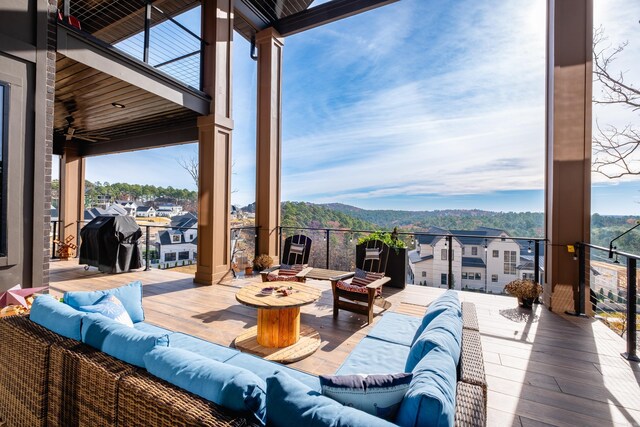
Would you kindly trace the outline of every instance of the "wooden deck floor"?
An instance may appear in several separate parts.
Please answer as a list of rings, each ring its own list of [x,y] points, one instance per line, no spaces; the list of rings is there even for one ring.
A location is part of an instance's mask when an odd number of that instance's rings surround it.
[[[518,310],[514,298],[466,292],[460,292],[461,300],[475,303],[478,311],[489,391],[488,400],[488,425],[528,427],[549,425],[566,426],[583,426],[640,425],[640,365],[626,362],[619,354],[625,350],[625,342],[598,321],[557,315],[548,311],[544,306],[535,306],[533,311]],[[248,281],[235,279],[223,285],[195,286],[190,275],[163,270],[110,275],[99,273],[94,269],[86,271],[73,261],[51,262],[51,287],[54,295],[69,290],[84,290],[109,288],[140,279],[144,286],[144,307],[147,322],[193,335],[227,346],[241,333],[256,324],[256,310],[236,303],[235,294]],[[331,292],[328,282],[308,281],[323,292],[319,303],[302,307],[302,322],[321,332],[322,345],[315,354],[290,366],[315,374],[333,374],[350,352],[368,331],[364,317],[342,311],[337,321],[332,319]],[[417,316],[424,314],[426,305],[443,291],[433,288],[410,286],[404,291],[385,288],[385,293],[393,304],[391,310]]]

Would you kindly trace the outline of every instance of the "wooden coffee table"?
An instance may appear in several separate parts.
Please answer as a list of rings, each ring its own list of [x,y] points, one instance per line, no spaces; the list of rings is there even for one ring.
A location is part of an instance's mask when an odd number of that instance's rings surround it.
[[[252,284],[244,287],[236,294],[236,300],[242,304],[258,309],[257,324],[236,338],[234,342],[236,348],[262,357],[266,359],[283,363],[291,363],[304,358],[315,352],[320,347],[320,334],[314,329],[300,324],[300,307],[317,301],[321,294],[320,290],[301,283],[288,281],[286,282],[268,282]],[[284,296],[274,291],[271,295],[262,295],[261,290],[266,287],[292,287],[292,295]]]
[[[355,272],[342,271],[319,268],[314,267],[309,271],[305,275],[305,279],[326,280],[330,280],[334,278],[339,278],[340,280],[344,280],[354,276]]]

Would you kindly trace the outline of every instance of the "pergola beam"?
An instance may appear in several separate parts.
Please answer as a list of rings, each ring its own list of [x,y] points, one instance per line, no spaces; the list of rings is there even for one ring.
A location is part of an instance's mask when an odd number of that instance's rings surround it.
[[[288,36],[327,24],[377,8],[394,3],[399,0],[333,0],[331,1],[311,8],[280,19],[273,24],[274,28],[284,37]]]

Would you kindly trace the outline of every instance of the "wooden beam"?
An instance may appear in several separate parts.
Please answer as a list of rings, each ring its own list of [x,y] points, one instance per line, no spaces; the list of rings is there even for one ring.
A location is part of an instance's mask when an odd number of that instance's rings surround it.
[[[394,3],[399,0],[334,0],[311,8],[283,18],[275,22],[272,26],[284,37],[324,25],[383,6]]]
[[[134,133],[130,134],[125,137],[107,141],[102,141],[93,143],[81,142],[79,151],[81,156],[85,157],[111,154],[176,145],[198,142],[198,130],[196,117],[194,119],[182,124],[170,124],[165,128],[154,129],[152,132]]]
[[[234,12],[240,15],[243,20],[257,31],[265,28],[269,26],[269,21],[264,18],[248,0],[240,0],[235,3],[234,8],[235,8]]]
[[[103,72],[170,101],[203,115],[208,115],[210,99],[202,93],[179,82],[174,79],[159,72],[152,67],[126,55],[109,46],[98,41],[87,37],[75,31],[59,25],[57,32],[57,52],[80,63]]]

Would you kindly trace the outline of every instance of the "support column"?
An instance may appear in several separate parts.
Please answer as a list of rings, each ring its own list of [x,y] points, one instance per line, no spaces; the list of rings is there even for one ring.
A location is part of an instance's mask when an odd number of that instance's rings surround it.
[[[267,254],[277,259],[279,258],[278,232],[277,228],[280,224],[281,178],[281,145],[282,141],[281,120],[282,64],[283,39],[275,29],[268,28],[256,34],[256,44],[258,48],[257,119],[256,208],[256,224],[259,228],[258,232],[259,236],[258,248],[260,254]]]
[[[233,34],[233,0],[203,0],[202,5],[202,34],[205,42],[203,60],[203,91],[211,97],[210,115],[198,117],[199,139],[199,195],[197,268],[194,282],[209,285],[219,282],[230,270],[230,216],[231,202],[230,198],[231,162],[231,150],[233,123],[232,118],[232,75],[231,71]]]
[[[60,158],[60,178],[59,201],[60,236],[63,241],[69,236],[74,236],[74,244],[78,237],[78,222],[84,219],[85,170],[85,158],[78,156],[77,145],[67,144],[64,149],[64,153]]]
[[[548,0],[547,86],[547,140],[545,228],[548,241],[545,254],[545,277],[544,302],[555,311],[573,310],[578,284],[578,265],[566,247],[581,241],[590,242],[591,145],[592,59],[593,7],[592,0]],[[574,290],[568,301],[563,301],[560,295],[563,290]]]

